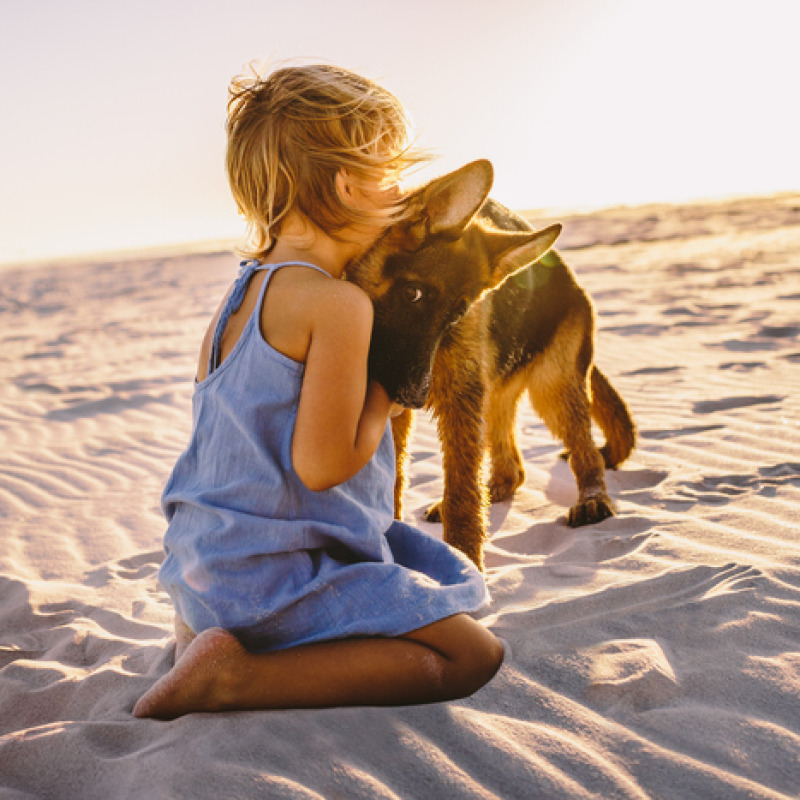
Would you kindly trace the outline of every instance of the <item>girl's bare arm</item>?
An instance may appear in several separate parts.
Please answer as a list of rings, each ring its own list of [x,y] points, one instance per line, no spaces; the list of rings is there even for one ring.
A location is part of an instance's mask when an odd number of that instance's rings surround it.
[[[373,455],[382,437],[393,404],[380,384],[367,381],[367,361],[373,314],[371,302],[362,290],[347,282],[326,280],[324,290],[314,294],[307,306],[310,323],[310,337],[305,370],[292,446],[294,470],[309,489],[320,491],[342,483],[357,473]]]

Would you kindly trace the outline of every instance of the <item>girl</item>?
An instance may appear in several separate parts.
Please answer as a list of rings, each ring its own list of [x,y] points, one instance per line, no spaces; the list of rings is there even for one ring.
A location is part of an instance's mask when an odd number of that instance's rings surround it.
[[[421,158],[408,151],[406,119],[396,98],[370,81],[343,69],[316,65],[280,69],[268,76],[235,79],[229,100],[227,169],[233,194],[252,231],[250,257],[211,323],[201,349],[193,405],[193,433],[165,488],[163,501],[168,527],[160,579],[176,605],[176,665],[135,704],[135,716],[172,718],[191,711],[424,703],[471,695],[494,675],[502,660],[502,645],[489,631],[469,616],[488,600],[482,576],[463,555],[416,529],[392,520],[394,456],[388,417],[397,411],[382,387],[366,377],[373,308],[364,291],[341,279],[349,262],[363,254],[389,224],[403,217],[397,179],[402,170]]]

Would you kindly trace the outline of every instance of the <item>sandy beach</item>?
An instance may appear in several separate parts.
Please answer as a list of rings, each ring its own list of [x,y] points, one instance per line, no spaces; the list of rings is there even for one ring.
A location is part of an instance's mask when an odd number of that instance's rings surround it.
[[[483,621],[508,643],[509,657],[493,681],[467,700],[430,706],[188,715],[172,722],[133,719],[133,702],[172,664],[171,605],[156,581],[164,525],[159,506],[161,489],[188,436],[195,358],[204,327],[239,265],[233,253],[132,258],[0,271],[0,521],[0,797],[7,798],[470,798],[784,798],[800,796],[800,193],[668,207],[656,205],[559,216],[566,228],[558,246],[594,299],[597,311],[597,362],[629,403],[640,432],[633,458],[606,478],[619,515],[594,526],[570,529],[564,517],[577,492],[559,446],[526,404],[517,420],[528,478],[512,502],[492,506],[485,563],[493,602]],[[421,522],[422,511],[441,492],[441,463],[434,423],[420,413],[414,437],[406,519],[440,536],[441,528]]]

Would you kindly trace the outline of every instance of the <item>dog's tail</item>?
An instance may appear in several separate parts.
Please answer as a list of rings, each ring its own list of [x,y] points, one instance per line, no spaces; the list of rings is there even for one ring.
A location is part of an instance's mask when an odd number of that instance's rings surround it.
[[[591,374],[591,414],[605,435],[606,443],[600,450],[608,468],[615,468],[628,458],[636,443],[636,429],[630,412],[625,402],[606,377],[597,367],[593,366]]]

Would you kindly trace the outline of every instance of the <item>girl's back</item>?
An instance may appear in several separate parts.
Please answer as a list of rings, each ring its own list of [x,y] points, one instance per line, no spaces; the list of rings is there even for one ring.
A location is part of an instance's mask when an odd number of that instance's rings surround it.
[[[292,442],[305,367],[264,340],[261,323],[273,280],[283,271],[299,269],[284,265],[263,266],[248,262],[216,318],[207,350],[210,362],[200,374],[193,401],[193,434],[188,448],[179,459],[165,489],[162,504],[170,524],[164,541],[167,557],[160,577],[170,593],[180,597],[179,614],[194,631],[218,625],[230,629],[249,626],[295,600],[297,592],[311,582],[316,568],[305,551],[341,547],[349,553],[348,558],[383,560],[386,547],[382,534],[391,525],[394,454],[388,426],[375,457],[353,479],[321,493],[308,490],[292,465]],[[290,289],[275,295],[284,301]],[[236,577],[227,574],[236,563]]]

